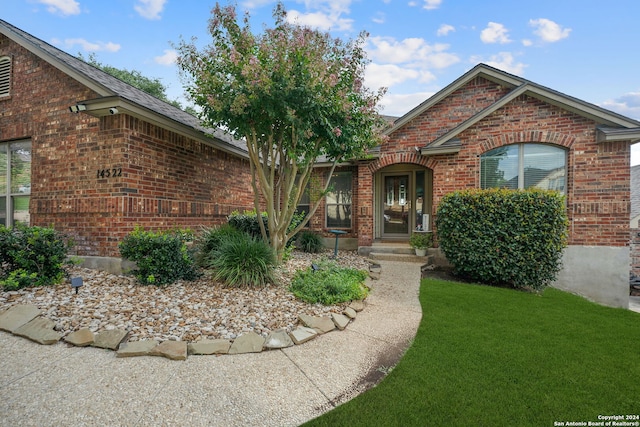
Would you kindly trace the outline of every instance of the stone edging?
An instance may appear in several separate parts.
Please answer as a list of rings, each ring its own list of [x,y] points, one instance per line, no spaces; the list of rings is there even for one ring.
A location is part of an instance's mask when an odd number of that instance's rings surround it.
[[[62,339],[69,344],[80,347],[92,346],[116,351],[116,357],[131,357],[148,355],[161,356],[174,360],[185,360],[188,355],[209,355],[257,353],[267,350],[280,349],[302,344],[320,335],[337,329],[344,330],[348,325],[365,306],[365,301],[352,301],[342,314],[331,313],[331,317],[324,316],[320,317],[301,314],[297,317],[301,324],[289,333],[282,329],[273,331],[265,338],[254,332],[241,334],[232,341],[224,339],[203,340],[191,343],[184,341],[169,341],[159,342],[155,340],[126,341],[129,331],[118,329],[107,330],[96,333],[87,328],[72,332],[63,339],[62,334],[55,330],[55,322],[41,315],[42,311],[34,305],[28,304],[15,305],[0,313],[0,329],[44,345],[50,345],[58,342]],[[371,279],[376,280],[380,277],[381,268],[379,264],[370,264],[369,275]]]

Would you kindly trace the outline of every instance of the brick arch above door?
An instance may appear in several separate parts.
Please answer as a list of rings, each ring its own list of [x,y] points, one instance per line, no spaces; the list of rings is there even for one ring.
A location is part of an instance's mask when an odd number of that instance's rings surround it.
[[[397,164],[410,164],[422,166],[428,168],[429,158],[421,155],[418,151],[412,152],[399,152],[387,154],[383,154],[378,158],[371,162],[367,166],[371,174],[373,174],[386,167]]]

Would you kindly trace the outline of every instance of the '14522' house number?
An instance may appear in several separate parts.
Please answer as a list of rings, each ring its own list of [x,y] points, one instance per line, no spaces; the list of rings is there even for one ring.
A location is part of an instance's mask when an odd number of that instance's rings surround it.
[[[120,177],[122,174],[122,168],[110,168],[112,169],[106,168],[108,169],[99,169],[97,172],[97,177],[98,179],[105,178],[109,178]]]

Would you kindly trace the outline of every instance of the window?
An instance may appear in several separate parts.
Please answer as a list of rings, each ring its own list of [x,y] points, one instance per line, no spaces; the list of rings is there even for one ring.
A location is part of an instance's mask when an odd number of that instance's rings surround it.
[[[296,208],[296,213],[304,213],[306,217],[310,211],[311,198],[310,197],[310,182],[308,182],[299,203]],[[296,185],[299,186],[300,178],[300,174],[296,178]],[[310,221],[308,221],[305,226],[305,228],[310,227]]]
[[[481,188],[493,188],[526,189],[531,187],[558,191],[564,193],[566,178],[566,149],[550,145],[533,143],[523,143],[496,148],[486,153],[481,156]]]
[[[11,226],[18,222],[29,224],[30,220],[29,213],[29,206],[31,187],[31,141],[21,141],[23,142],[5,143],[0,143],[0,224],[7,226]]]
[[[330,189],[326,196],[326,224],[327,228],[351,228],[352,224],[351,214],[352,208],[352,172],[334,172],[331,178]]]
[[[0,98],[5,97],[10,95],[11,79],[11,58],[4,56],[6,57],[0,57]]]

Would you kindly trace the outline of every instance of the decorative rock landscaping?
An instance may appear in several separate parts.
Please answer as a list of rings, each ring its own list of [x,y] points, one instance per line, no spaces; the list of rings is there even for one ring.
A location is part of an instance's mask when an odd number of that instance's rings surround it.
[[[188,343],[184,341],[166,341],[146,340],[127,342],[128,331],[117,329],[105,330],[95,334],[90,330],[85,328],[68,334],[64,339],[68,344],[81,347],[92,346],[116,351],[116,357],[161,356],[173,360],[186,360],[188,354],[197,355],[258,353],[267,350],[279,349],[302,344],[322,334],[338,329],[344,330],[353,317],[333,313],[331,317],[318,317],[301,314],[299,318],[302,325],[288,333],[282,329],[271,332],[266,339],[252,331],[240,335],[233,341],[219,339]],[[35,305],[14,305],[0,313],[0,329],[45,345],[50,345],[58,342],[64,337],[55,330],[55,322],[42,316],[42,312]],[[355,301],[345,310],[351,314],[364,308],[363,301]]]
[[[74,295],[65,284],[55,287],[0,293],[0,329],[42,344],[48,345],[63,341],[70,345],[81,347],[90,346],[113,350],[118,358],[149,355],[165,357],[174,360],[185,360],[188,355],[213,355],[254,353],[300,345],[320,335],[337,329],[343,331],[365,305],[363,301],[354,301],[349,304],[333,306],[310,305],[296,300],[286,290],[288,278],[286,272],[281,275],[280,286],[255,289],[219,289],[204,279],[195,283],[183,283],[163,288],[135,285],[130,278],[87,269],[76,269],[76,273],[85,274],[85,286],[79,295]],[[354,254],[341,256],[342,263],[356,268],[367,269],[370,263]],[[309,255],[303,254],[288,265],[289,271],[310,264]],[[375,266],[374,275],[379,274],[379,266]],[[269,320],[268,315],[277,318]],[[72,306],[76,311],[70,312]]]

